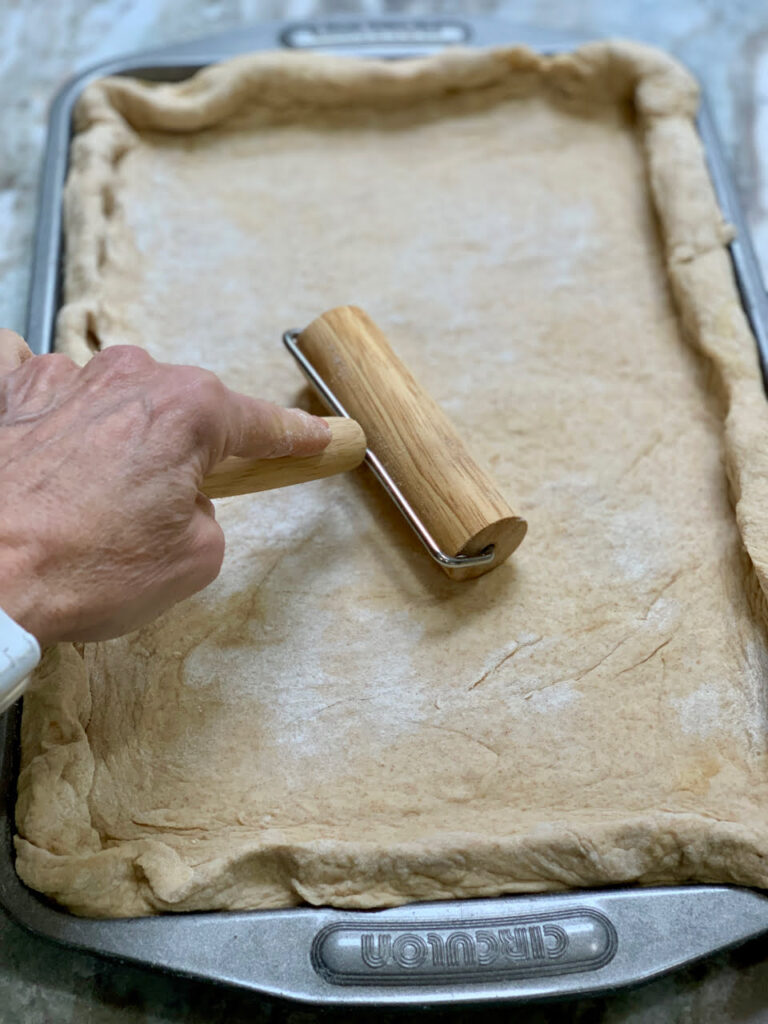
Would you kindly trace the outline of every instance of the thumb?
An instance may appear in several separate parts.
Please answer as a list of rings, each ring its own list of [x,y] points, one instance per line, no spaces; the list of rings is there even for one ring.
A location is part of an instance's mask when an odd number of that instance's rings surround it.
[[[0,328],[0,377],[10,374],[25,361],[33,356],[33,354],[22,337],[9,329]]]

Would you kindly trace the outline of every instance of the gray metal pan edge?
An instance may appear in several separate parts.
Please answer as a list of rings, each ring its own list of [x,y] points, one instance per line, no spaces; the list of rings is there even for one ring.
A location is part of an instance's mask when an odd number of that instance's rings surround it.
[[[410,905],[386,911],[353,912],[315,908],[226,913],[173,914],[151,918],[99,920],[74,917],[21,884],[13,864],[13,824],[20,715],[18,706],[0,718],[0,821],[4,830],[0,851],[0,903],[20,924],[45,937],[76,948],[278,996],[317,1004],[382,1005],[481,1003],[575,996],[613,989],[654,977],[768,931],[768,897],[754,891],[719,885],[611,889]],[[61,197],[66,174],[73,104],[88,81],[106,74],[130,74],[154,80],[179,80],[205,65],[249,51],[281,47],[396,58],[433,52],[445,46],[522,43],[548,53],[574,47],[584,38],[525,29],[493,17],[336,17],[290,22],[277,22],[112,60],[87,69],[64,86],[53,103],[42,175],[27,330],[30,345],[37,354],[52,350],[62,262]],[[765,378],[768,361],[768,305],[760,271],[709,111],[704,103],[698,122],[710,170],[724,214],[737,229],[730,250],[743,304],[754,331]]]

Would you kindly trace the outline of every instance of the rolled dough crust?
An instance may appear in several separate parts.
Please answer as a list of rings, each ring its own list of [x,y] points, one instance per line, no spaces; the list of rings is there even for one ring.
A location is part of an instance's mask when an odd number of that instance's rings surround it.
[[[602,43],[548,59],[522,49],[447,52],[431,59],[394,63],[276,53],[233,60],[173,86],[110,78],[88,86],[79,104],[66,199],[66,283],[57,347],[84,362],[98,344],[139,343],[161,360],[206,364],[235,388],[291,404],[301,389],[298,373],[279,345],[280,333],[337,304],[357,303],[382,325],[398,352],[446,409],[529,524],[528,538],[506,566],[472,583],[452,584],[428,559],[366,472],[217,505],[229,548],[218,582],[139,632],[113,642],[49,650],[24,703],[16,839],[20,877],[79,914],[112,916],[309,903],[371,908],[416,900],[635,882],[712,881],[768,886],[768,795],[765,612],[768,413],[752,338],[739,303],[725,244],[730,236],[712,193],[694,124],[697,90],[687,72],[658,51],[623,43]]]

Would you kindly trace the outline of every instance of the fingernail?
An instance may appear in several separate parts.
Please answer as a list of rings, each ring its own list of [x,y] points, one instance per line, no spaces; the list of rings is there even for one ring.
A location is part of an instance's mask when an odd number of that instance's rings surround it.
[[[309,414],[304,410],[296,408],[290,410],[300,418],[305,429],[304,434],[306,440],[320,442],[323,447],[329,443],[331,439],[331,430],[327,423],[323,418]]]

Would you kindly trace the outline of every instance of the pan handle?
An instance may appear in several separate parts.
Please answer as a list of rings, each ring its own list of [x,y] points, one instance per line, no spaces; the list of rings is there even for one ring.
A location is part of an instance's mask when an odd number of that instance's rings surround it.
[[[39,906],[38,919],[27,907],[22,917],[30,927],[71,944],[193,976],[222,981],[266,994],[320,1004],[385,1005],[498,1002],[585,995],[644,981],[768,931],[768,898],[754,891],[717,885],[605,890],[411,905],[386,911],[350,912],[312,908],[241,913],[167,915],[159,918],[101,921],[79,919]],[[62,932],[56,935],[55,918],[61,918]]]
[[[628,985],[666,972],[715,951],[740,942],[768,928],[768,899],[749,890],[702,886],[563,894],[419,905],[378,913],[337,914],[314,933],[309,953],[312,975],[307,974],[308,994],[313,1000],[387,1004],[512,1000],[574,995]]]
[[[279,32],[278,44],[289,49],[382,56],[412,56],[433,53],[451,45],[469,44],[473,35],[471,23],[463,19],[434,16],[406,18],[400,17],[361,17],[351,16],[302,20],[284,25]]]

